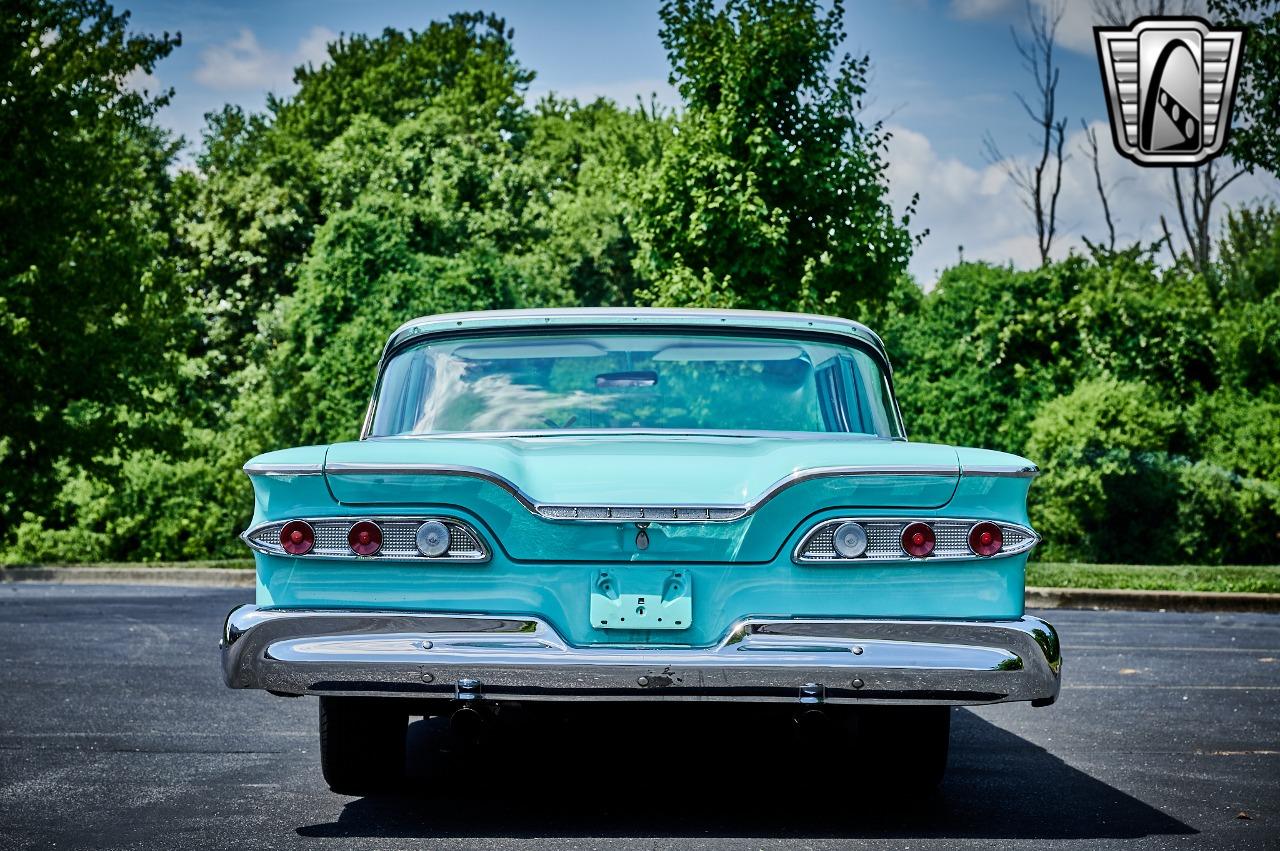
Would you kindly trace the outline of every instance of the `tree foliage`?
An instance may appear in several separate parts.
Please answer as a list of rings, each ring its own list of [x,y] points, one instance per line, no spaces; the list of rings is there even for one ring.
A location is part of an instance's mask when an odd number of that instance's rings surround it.
[[[0,411],[0,557],[6,560],[171,559],[236,555],[252,501],[239,465],[263,449],[352,438],[359,427],[386,334],[412,315],[518,306],[664,304],[812,310],[866,319],[883,332],[896,367],[896,388],[912,439],[991,447],[1028,455],[1046,471],[1031,491],[1032,522],[1045,533],[1047,556],[1098,560],[1255,562],[1280,560],[1280,214],[1270,205],[1230,213],[1211,259],[1160,269],[1148,248],[1101,249],[1029,270],[961,262],[926,293],[905,276],[911,209],[893,213],[886,201],[883,131],[860,120],[869,60],[837,56],[845,14],[809,0],[673,0],[662,7],[662,35],[684,106],[670,113],[651,105],[526,98],[533,73],[519,63],[510,29],[496,16],[460,13],[416,31],[339,38],[321,64],[296,70],[297,91],[254,115],[229,106],[208,116],[192,169],[171,175],[175,144],[153,125],[166,96],[128,86],[176,47],[177,38],[129,35],[126,19],[98,0],[21,0],[0,25],[0,135],[11,154],[0,166],[0,368],[8,402]],[[1250,128],[1265,126],[1266,80],[1244,103]],[[1240,160],[1264,167],[1268,140],[1255,140]]]
[[[1219,23],[1245,27],[1247,32],[1245,50],[1241,60],[1242,73],[1234,110],[1233,127],[1228,150],[1234,161],[1251,168],[1261,168],[1280,175],[1280,7],[1272,0],[1209,0],[1208,7],[1211,16]]]
[[[177,37],[129,34],[127,14],[117,14],[102,0],[54,3],[14,0],[0,17],[0,214],[0,385],[5,388],[0,414],[0,538],[17,523],[47,514],[68,470],[110,471],[124,453],[165,439],[145,413],[159,409],[167,400],[158,386],[171,363],[166,351],[169,329],[186,308],[172,277],[169,179],[166,171],[174,145],[152,121],[156,110],[167,101],[168,93],[138,91],[129,81],[152,70],[179,42]]]
[[[1280,237],[1280,220],[1267,208],[1233,214],[1224,229],[1221,256],[1208,280],[1188,268],[1158,269],[1142,249],[1070,258],[1030,272],[982,264],[962,264],[946,271],[933,291],[889,323],[885,335],[895,355],[900,403],[914,439],[991,447],[1027,455],[1046,471],[1031,489],[1031,518],[1045,538],[1044,558],[1111,562],[1274,562],[1280,558],[1280,465],[1280,390],[1280,314],[1276,300],[1274,240]]]
[[[869,59],[835,55],[843,37],[844,4],[836,1],[825,14],[813,0],[732,0],[722,5],[709,0],[675,0],[661,6],[662,38],[672,65],[671,80],[681,94],[685,109],[640,200],[638,266],[651,283],[642,296],[647,303],[792,309],[851,314],[884,300],[909,258],[908,218],[896,219],[885,198],[884,137],[878,126],[866,126],[860,117]]]

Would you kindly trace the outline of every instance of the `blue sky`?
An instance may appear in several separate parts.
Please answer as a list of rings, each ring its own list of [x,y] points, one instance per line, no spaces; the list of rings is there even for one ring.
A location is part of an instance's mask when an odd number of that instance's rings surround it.
[[[883,120],[892,133],[890,179],[893,200],[901,207],[914,191],[921,194],[918,224],[932,231],[911,263],[916,277],[926,284],[965,247],[965,257],[1028,265],[1037,259],[1029,219],[1000,170],[982,157],[982,136],[989,131],[1009,158],[1031,155],[1031,127],[1012,94],[1031,85],[1011,41],[1010,27],[1021,27],[1026,18],[1022,0],[847,0],[847,50],[871,55],[873,68],[867,120]],[[667,82],[668,64],[658,37],[657,2],[584,2],[580,0],[492,0],[480,4],[418,0],[258,0],[186,0],[135,0],[118,4],[132,11],[135,30],[182,32],[183,44],[142,85],[172,86],[177,93],[160,121],[195,143],[205,114],[229,102],[260,110],[268,92],[290,94],[292,66],[323,61],[325,43],[340,33],[376,33],[386,27],[419,29],[450,12],[480,8],[502,15],[514,29],[517,58],[537,75],[530,97],[552,91],[586,100],[602,94],[628,104],[640,93],[676,106],[678,98]],[[1079,151],[1081,119],[1102,126],[1107,120],[1091,32],[1090,0],[1067,0],[1059,36],[1061,61],[1060,108],[1072,121],[1062,205],[1062,252],[1079,245],[1081,236],[1099,237],[1102,224],[1087,162]],[[1106,181],[1116,184],[1115,201],[1123,237],[1154,239],[1160,214],[1171,212],[1166,174],[1132,165],[1107,150],[1103,163]],[[1229,190],[1228,203],[1277,196],[1280,185],[1271,175],[1241,179]]]

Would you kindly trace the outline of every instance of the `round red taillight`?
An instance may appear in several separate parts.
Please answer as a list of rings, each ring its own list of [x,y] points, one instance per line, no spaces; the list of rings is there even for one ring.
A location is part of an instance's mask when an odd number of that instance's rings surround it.
[[[911,556],[921,558],[929,556],[935,548],[935,536],[933,530],[926,524],[922,522],[912,522],[902,531],[901,542],[903,549]]]
[[[280,543],[285,552],[292,555],[304,555],[312,550],[314,543],[314,532],[310,524],[300,520],[296,520],[286,523],[280,530]]]
[[[372,521],[359,521],[352,526],[348,535],[348,542],[352,551],[361,556],[368,556],[376,554],[380,549],[382,542],[382,535],[380,527]]]
[[[969,533],[968,541],[971,551],[980,556],[991,556],[999,552],[1002,548],[1003,542],[1001,529],[997,524],[989,522],[980,522],[972,527]]]

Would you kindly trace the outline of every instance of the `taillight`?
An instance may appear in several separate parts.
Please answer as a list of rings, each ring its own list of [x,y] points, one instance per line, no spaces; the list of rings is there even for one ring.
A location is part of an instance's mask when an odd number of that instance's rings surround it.
[[[369,556],[376,554],[382,545],[382,535],[381,528],[375,523],[371,521],[359,521],[352,526],[348,534],[348,542],[352,551],[358,555]]]
[[[906,526],[901,535],[901,543],[904,550],[910,555],[917,558],[927,557],[932,553],[935,547],[935,536],[933,530],[926,524],[922,522],[913,522]]]
[[[1002,530],[997,524],[989,522],[981,522],[974,525],[969,532],[968,539],[969,546],[972,552],[980,556],[991,556],[1001,551],[1003,544]]]
[[[296,520],[286,523],[280,530],[280,543],[285,552],[292,555],[304,555],[312,550],[314,543],[314,532],[310,524],[300,520]]]

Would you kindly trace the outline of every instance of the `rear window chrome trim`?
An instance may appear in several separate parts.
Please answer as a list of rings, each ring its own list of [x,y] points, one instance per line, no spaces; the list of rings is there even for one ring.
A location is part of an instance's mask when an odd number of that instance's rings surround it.
[[[758,430],[629,428],[589,429],[582,428],[540,429],[497,431],[445,431],[372,436],[363,439],[368,442],[455,439],[477,440],[496,439],[540,439],[602,437],[653,437],[677,440],[684,438],[723,438],[727,440],[758,439],[843,441],[906,442],[905,437],[886,437],[863,432],[845,432]]]
[[[582,320],[549,325],[530,323],[526,325],[506,327],[457,327],[402,334],[410,322],[393,333],[384,347],[375,369],[374,384],[358,438],[362,441],[385,436],[371,434],[386,367],[390,359],[406,349],[445,340],[499,336],[543,336],[587,333],[721,337],[741,335],[745,332],[763,338],[790,340],[812,340],[859,350],[870,355],[881,369],[893,404],[892,413],[898,434],[890,439],[907,441],[907,434],[893,380],[893,369],[880,338],[868,329],[875,342],[858,334],[832,328],[786,329],[766,326],[748,328],[705,321],[669,324],[648,321],[626,324],[591,322],[590,311],[582,311]]]

